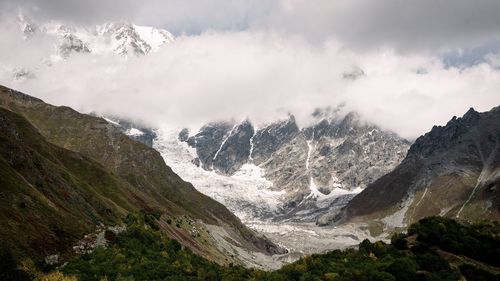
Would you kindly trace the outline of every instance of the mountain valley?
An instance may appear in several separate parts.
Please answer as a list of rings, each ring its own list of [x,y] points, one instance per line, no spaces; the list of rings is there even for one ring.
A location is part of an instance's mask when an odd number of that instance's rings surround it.
[[[119,223],[127,213],[141,211],[156,215],[164,232],[179,239],[185,245],[198,254],[222,263],[227,263],[229,258],[241,263],[240,258],[253,252],[267,254],[285,253],[285,250],[257,235],[246,227],[222,205],[195,190],[191,184],[183,181],[165,165],[159,153],[143,144],[132,140],[115,127],[103,119],[81,114],[69,108],[51,106],[36,98],[2,87],[0,98],[4,119],[2,132],[6,134],[3,138],[4,149],[2,170],[8,182],[3,183],[5,206],[4,215],[18,209],[16,216],[3,216],[3,225],[12,225],[2,233],[2,239],[17,252],[36,256],[60,253],[67,253],[77,238],[102,223],[114,225]],[[188,232],[193,224],[211,235],[204,237]],[[44,226],[35,231],[34,225],[27,223],[34,211],[39,218],[33,218]],[[26,234],[22,243],[16,239],[12,232],[22,232]],[[228,256],[227,250],[242,252],[239,256]],[[165,221],[178,220],[177,229]],[[47,244],[44,237],[53,237],[54,242]],[[83,209],[70,207],[75,204]],[[189,223],[182,228],[186,219]]]
[[[338,281],[500,281],[500,50],[496,3],[443,3],[431,5],[425,1],[401,6],[391,3],[337,3],[297,1],[206,1],[27,1],[0,0],[0,240],[0,281],[272,280],[277,281],[333,280]]]

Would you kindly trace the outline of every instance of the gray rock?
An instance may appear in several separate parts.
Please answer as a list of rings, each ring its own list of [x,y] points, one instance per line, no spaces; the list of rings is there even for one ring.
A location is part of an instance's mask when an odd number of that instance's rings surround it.
[[[90,53],[91,51],[87,44],[83,42],[80,38],[73,34],[68,33],[63,35],[60,41],[59,48],[60,53],[62,57],[67,58],[73,53]]]
[[[273,182],[273,188],[277,190],[285,190],[286,194],[287,208],[295,208],[309,192],[309,174],[306,167],[307,153],[307,143],[304,135],[299,133],[291,140],[284,144],[265,161],[260,165],[264,170],[264,176],[272,182]]]
[[[274,123],[258,130],[252,140],[253,148],[251,157],[256,165],[258,165],[268,159],[272,154],[291,141],[299,134],[299,129],[293,116],[290,116],[288,120]]]
[[[250,140],[254,134],[254,129],[252,125],[249,121],[244,121],[232,129],[224,140],[220,148],[213,157],[213,167],[224,174],[231,175],[240,169],[242,165],[248,162],[251,147]]]
[[[202,167],[207,170],[213,170],[213,166],[214,158],[221,147],[224,141],[229,135],[231,130],[235,126],[231,123],[227,122],[214,122],[203,126],[197,134],[193,136],[188,138],[187,143],[191,146],[195,148],[200,162]]]
[[[495,220],[500,220],[500,193],[496,190],[490,191],[489,187],[497,186],[500,181],[500,112],[497,107],[488,112],[480,113],[471,108],[462,118],[453,117],[445,126],[434,126],[431,131],[418,138],[409,150],[405,159],[391,172],[375,181],[351,201],[337,218],[341,220],[362,219],[367,216],[380,219],[388,225],[395,226],[405,226],[423,217],[435,215],[439,215],[474,221],[486,217]]]
[[[342,75],[343,79],[354,81],[359,79],[366,75],[364,71],[361,68],[357,67],[353,67],[352,69],[344,71]]]
[[[53,254],[55,255],[50,255],[46,257],[45,258],[44,260],[47,265],[55,265],[59,263],[59,256],[60,258],[59,254]]]
[[[292,115],[286,120],[276,122],[254,131],[252,124],[248,121],[234,125],[230,123],[212,123],[201,128],[195,136],[187,138],[186,142],[196,148],[198,157],[202,167],[208,170],[214,169],[222,174],[231,175],[240,169],[243,164],[252,163],[262,168],[264,177],[273,183],[273,190],[285,191],[283,212],[290,215],[280,216],[285,219],[290,219],[292,214],[309,214],[301,217],[309,219],[318,217],[320,213],[329,210],[322,201],[321,207],[315,206],[316,197],[311,195],[311,179],[319,192],[325,195],[330,194],[333,189],[338,188],[353,190],[359,187],[363,188],[373,181],[392,170],[405,156],[410,143],[391,132],[385,131],[374,125],[361,122],[358,114],[352,113],[342,116],[338,108],[334,109],[317,110],[313,115],[318,121],[308,128],[299,129]],[[348,195],[335,202],[336,211],[354,195]],[[186,131],[181,131],[182,139],[186,139]]]
[[[179,141],[184,142],[186,142],[188,140],[189,136],[189,130],[187,128],[183,128],[185,129],[182,129],[179,133],[178,137]]]

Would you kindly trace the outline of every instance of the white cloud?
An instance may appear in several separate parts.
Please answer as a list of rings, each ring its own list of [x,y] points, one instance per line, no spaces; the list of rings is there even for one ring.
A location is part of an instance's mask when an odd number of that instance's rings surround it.
[[[318,45],[302,38],[269,31],[244,31],[240,32],[209,32],[194,36],[180,36],[175,42],[148,56],[124,60],[117,57],[73,56],[69,60],[38,70],[36,79],[13,83],[9,72],[0,72],[0,82],[44,99],[48,102],[71,106],[78,110],[115,114],[141,120],[154,125],[165,123],[194,127],[209,121],[234,118],[238,120],[248,117],[257,122],[271,121],[289,112],[296,115],[301,124],[306,124],[313,109],[346,102],[348,109],[359,111],[367,120],[395,131],[405,137],[413,138],[427,131],[435,124],[443,124],[454,115],[461,115],[471,106],[483,111],[500,104],[500,72],[488,64],[482,64],[461,70],[446,67],[435,57],[421,54],[403,55],[390,49],[381,49],[360,52],[347,49],[339,40],[330,39]],[[36,62],[31,52],[32,48],[15,48],[8,52],[0,47],[0,61],[24,57]],[[355,66],[361,67],[367,75],[355,81],[342,79],[342,74]],[[0,46],[4,45],[6,38],[1,38]]]

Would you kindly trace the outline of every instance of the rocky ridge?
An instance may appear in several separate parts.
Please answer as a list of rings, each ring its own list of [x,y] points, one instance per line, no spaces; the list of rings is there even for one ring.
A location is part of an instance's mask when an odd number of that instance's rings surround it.
[[[365,190],[355,197],[335,219],[341,221],[350,221],[375,220],[389,227],[403,227],[426,216],[438,215],[472,221],[487,217],[496,220],[500,220],[500,192],[498,187],[500,183],[500,108],[497,107],[488,112],[479,113],[472,108],[460,118],[454,117],[444,126],[434,126],[431,131],[418,138],[409,150],[407,157],[391,172],[372,183]]]
[[[188,130],[182,130],[179,135],[179,140],[184,141],[196,150],[196,158],[192,160],[206,170],[215,172],[229,177],[235,174],[243,165],[250,164],[262,169],[263,177],[273,183],[271,190],[284,192],[282,213],[275,216],[284,219],[295,218],[299,212],[303,218],[313,219],[330,208],[338,208],[370,183],[391,170],[403,159],[409,146],[409,142],[390,132],[385,131],[374,125],[363,123],[357,114],[351,113],[343,116],[330,109],[315,112],[316,123],[305,128],[299,128],[293,116],[257,129],[247,120],[240,123],[232,122],[211,123],[204,126],[195,134],[190,136]]]

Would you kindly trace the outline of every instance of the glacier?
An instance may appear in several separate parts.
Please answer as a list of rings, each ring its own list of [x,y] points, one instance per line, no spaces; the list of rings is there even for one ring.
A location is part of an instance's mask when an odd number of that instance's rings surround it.
[[[208,171],[196,165],[192,160],[197,157],[196,150],[178,138],[181,129],[173,127],[163,127],[155,131],[156,137],[153,143],[153,148],[160,152],[166,163],[176,173],[185,180],[191,182],[196,189],[226,206],[233,213],[240,218],[242,222],[254,230],[264,235],[276,243],[288,249],[289,254],[275,257],[281,261],[291,262],[306,254],[318,253],[329,250],[349,247],[358,244],[364,239],[373,239],[366,230],[361,229],[356,225],[350,224],[337,227],[331,226],[318,226],[313,222],[316,217],[315,212],[319,206],[326,209],[332,204],[344,205],[352,196],[362,190],[360,188],[350,191],[337,187],[329,194],[310,199],[302,211],[293,215],[299,217],[312,218],[308,221],[296,220],[284,217],[285,190],[277,191],[272,188],[273,183],[264,178],[262,168],[250,163],[246,163],[234,174],[230,176],[220,174],[215,171]],[[306,210],[309,206],[313,210]]]

